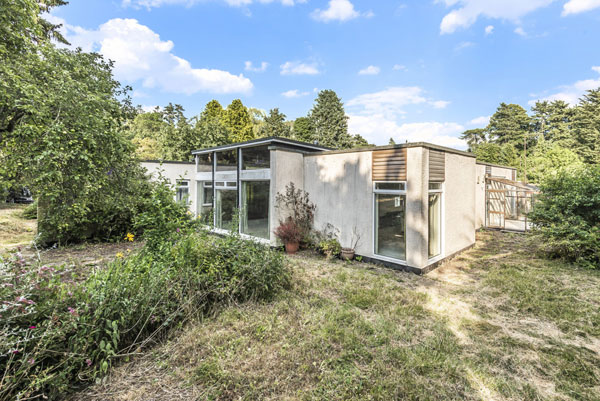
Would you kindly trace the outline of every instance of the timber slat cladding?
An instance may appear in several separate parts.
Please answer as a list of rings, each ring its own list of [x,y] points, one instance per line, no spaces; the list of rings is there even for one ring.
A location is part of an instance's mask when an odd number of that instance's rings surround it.
[[[441,182],[445,181],[445,152],[433,150],[429,149],[429,182]]]
[[[406,167],[407,152],[406,148],[400,148],[398,149],[380,150],[372,152],[372,179],[375,181],[406,181]]]

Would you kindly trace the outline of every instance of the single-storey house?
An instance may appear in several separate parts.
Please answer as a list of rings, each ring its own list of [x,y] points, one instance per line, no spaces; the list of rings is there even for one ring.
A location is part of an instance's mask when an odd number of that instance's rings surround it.
[[[210,219],[217,232],[227,232],[235,222],[241,235],[275,246],[278,242],[273,231],[286,216],[276,205],[276,194],[284,192],[287,185],[291,183],[309,194],[310,201],[316,205],[314,228],[320,230],[329,224],[337,229],[341,246],[350,247],[353,238],[360,237],[355,252],[365,259],[419,273],[428,272],[440,262],[474,245],[476,229],[486,226],[488,205],[487,192],[489,177],[517,181],[515,168],[479,163],[471,153],[422,142],[345,150],[332,150],[316,145],[283,138],[270,137],[240,143],[193,151],[195,163],[142,162],[151,173],[162,167],[163,174],[176,185],[178,199],[187,199],[191,211],[199,217]],[[237,209],[240,213],[239,218],[234,214]]]

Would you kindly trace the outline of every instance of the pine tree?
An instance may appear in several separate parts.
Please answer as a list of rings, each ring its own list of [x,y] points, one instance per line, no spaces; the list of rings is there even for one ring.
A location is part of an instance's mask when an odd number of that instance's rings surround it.
[[[312,143],[316,140],[314,130],[311,124],[311,120],[307,117],[298,117],[293,124],[293,135],[294,139],[308,143]]]
[[[254,139],[254,135],[251,117],[247,109],[239,99],[234,99],[225,111],[225,124],[228,129],[230,142],[242,142]]]
[[[474,129],[467,130],[461,134],[459,138],[466,141],[468,146],[468,150],[472,152],[474,151],[476,147],[482,143],[486,142],[486,133],[485,129],[478,128]]]
[[[491,118],[487,128],[490,140],[500,144],[508,144],[513,145],[517,150],[522,150],[529,146],[526,142],[530,140],[531,126],[531,120],[524,108],[519,105],[501,103],[497,110]]]
[[[265,117],[264,124],[261,128],[261,136],[268,137],[275,136],[273,137],[278,137],[291,138],[291,131],[290,126],[286,124],[285,120],[287,115],[280,113],[278,108],[270,109],[269,115]]]
[[[216,100],[211,100],[205,107],[200,116],[196,118],[194,129],[196,133],[196,141],[193,147],[197,149],[223,145],[230,143],[228,131],[224,120],[225,112],[220,103]]]
[[[573,124],[573,133],[575,141],[575,150],[582,159],[587,163],[592,164],[596,164],[600,163],[600,88],[595,90],[589,90],[580,101],[575,114]]]
[[[352,147],[353,143],[352,137],[348,133],[348,118],[345,113],[342,101],[333,90],[324,90],[319,93],[315,104],[309,114],[309,118],[314,131],[314,138],[319,145],[325,146],[333,148],[344,149]]]

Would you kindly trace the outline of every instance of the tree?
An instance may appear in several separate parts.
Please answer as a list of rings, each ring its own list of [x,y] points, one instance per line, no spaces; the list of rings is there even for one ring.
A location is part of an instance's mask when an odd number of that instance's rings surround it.
[[[491,118],[487,128],[488,135],[490,140],[499,144],[510,144],[520,151],[526,148],[526,142],[529,138],[531,131],[531,120],[526,111],[519,105],[501,103],[497,110]]]
[[[560,171],[567,170],[575,170],[583,167],[584,163],[575,151],[564,147],[557,143],[549,143],[542,139],[537,146],[529,161],[530,166],[527,172],[527,178],[531,181],[537,183],[542,183],[546,178],[557,176]]]
[[[396,143],[395,141],[391,136],[388,143],[390,145],[395,145]]]
[[[340,149],[344,149],[352,147],[353,143],[352,137],[348,134],[348,118],[345,113],[342,101],[333,90],[324,90],[319,93],[315,104],[309,114],[309,118],[314,132],[314,140],[320,145]]]
[[[254,139],[255,138],[250,114],[247,109],[239,99],[235,99],[226,109],[224,118],[225,124],[229,131],[229,142],[242,142]]]
[[[509,144],[501,145],[497,143],[482,143],[474,149],[473,153],[474,153],[478,161],[508,166],[517,167],[518,165],[518,155],[514,147]]]
[[[587,164],[600,164],[600,87],[599,89],[587,91],[581,100],[576,110],[573,120],[574,149]]]
[[[191,152],[197,142],[195,132],[184,114],[184,109],[181,105],[169,103],[161,112],[162,119],[164,122],[159,133],[158,140],[161,150],[161,158],[168,160],[185,161],[189,161],[193,159]]]
[[[211,100],[205,107],[205,108],[196,121],[194,128],[199,143],[195,147],[198,149],[208,147],[218,146],[230,143],[228,130],[225,124],[225,112],[220,103],[216,100]]]
[[[293,124],[293,130],[292,128],[294,139],[305,142],[312,143],[316,140],[315,135],[314,128],[312,127],[311,120],[307,117],[298,117]]]
[[[468,146],[469,151],[473,152],[476,147],[480,144],[486,142],[486,133],[485,129],[478,128],[474,129],[467,130],[461,134],[460,139],[465,140]]]
[[[290,126],[286,124],[285,120],[287,115],[280,113],[278,108],[274,108],[269,111],[269,115],[265,117],[263,126],[261,130],[261,136],[265,137],[269,137],[271,136],[288,138],[291,137],[291,130]]]
[[[158,137],[165,124],[159,109],[158,107],[150,112],[144,112],[140,110],[133,120],[128,122],[124,129],[124,136],[134,144],[136,156],[141,160],[154,160],[163,158],[161,146]]]

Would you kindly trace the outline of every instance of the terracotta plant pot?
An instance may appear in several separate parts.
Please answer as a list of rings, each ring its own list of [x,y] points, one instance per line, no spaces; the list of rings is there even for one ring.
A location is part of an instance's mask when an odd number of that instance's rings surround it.
[[[297,242],[287,242],[289,243],[285,243],[285,247],[286,253],[290,254],[294,254],[298,251],[299,247],[299,243]]]
[[[353,259],[355,254],[355,250],[351,248],[343,248],[341,249],[341,253],[340,255],[343,260],[351,260]]]

